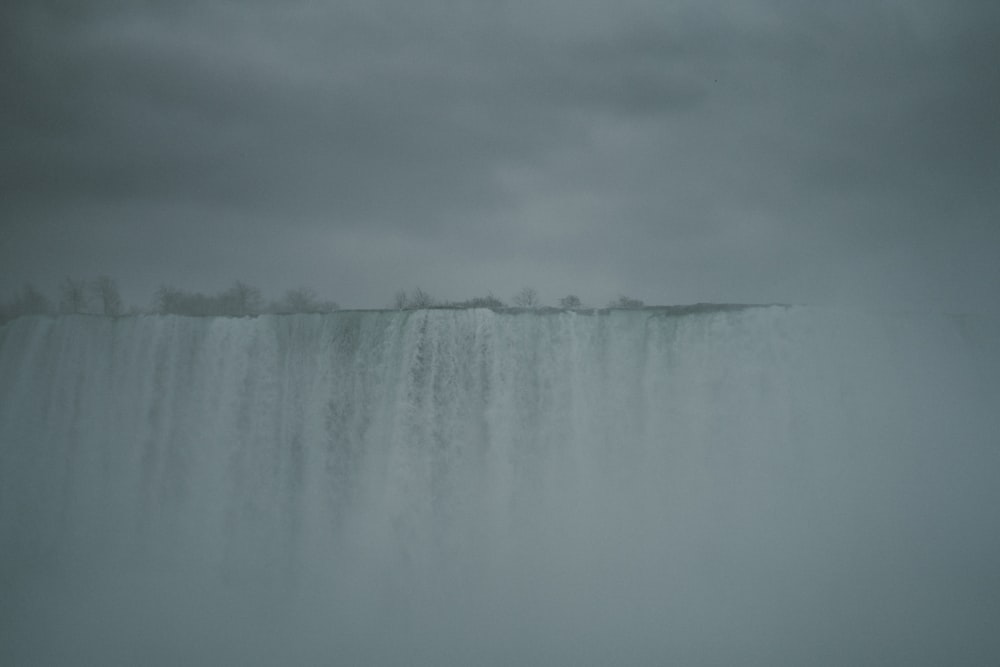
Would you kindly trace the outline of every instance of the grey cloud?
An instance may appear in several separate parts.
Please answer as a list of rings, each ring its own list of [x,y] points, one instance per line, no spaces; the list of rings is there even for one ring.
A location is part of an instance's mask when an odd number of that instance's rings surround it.
[[[430,62],[394,62],[393,54],[341,52],[335,44],[320,65],[291,59],[275,71],[243,70],[238,57],[227,63],[213,62],[204,42],[183,48],[168,41],[148,49],[144,42],[112,42],[95,53],[84,53],[85,62],[72,62],[71,50],[55,51],[55,62],[34,75],[54,83],[11,96],[23,100],[28,123],[18,125],[4,169],[13,190],[19,195],[78,192],[86,196],[228,199],[236,208],[273,202],[280,211],[304,198],[306,206],[331,205],[346,217],[396,216],[419,208],[423,199],[436,208],[449,200],[448,193],[470,189],[475,200],[491,196],[482,174],[492,161],[530,149],[532,128],[510,123],[510,131],[503,131],[505,109],[489,110],[494,100],[473,89],[469,100]],[[307,81],[285,80],[282,75],[300,67],[318,70]],[[472,118],[461,118],[463,105],[472,105]],[[337,78],[341,69],[348,70],[343,83]],[[485,111],[491,115],[485,120],[475,115]]]
[[[648,299],[778,300],[777,291],[820,301],[843,272],[861,260],[877,265],[880,253],[909,255],[934,274],[943,261],[937,249],[998,242],[986,221],[995,205],[1000,133],[991,111],[998,107],[999,11],[984,3],[914,3],[692,2],[562,3],[554,0],[525,7],[386,2],[318,3],[14,3],[3,10],[3,29],[0,128],[5,257],[31,250],[38,270],[67,264],[67,254],[44,249],[43,231],[82,223],[100,239],[141,238],[153,220],[172,227],[153,236],[197,240],[202,265],[217,257],[227,270],[200,269],[203,275],[244,272],[249,280],[268,256],[305,277],[323,274],[321,261],[297,262],[295,249],[321,236],[339,247],[364,247],[353,272],[337,269],[359,294],[392,293],[376,273],[444,276],[479,260],[507,279],[498,294],[529,281],[563,286],[590,280],[596,266],[608,292],[631,290]],[[378,248],[402,239],[413,247],[438,244],[425,261],[388,270]],[[952,295],[993,277],[971,270],[943,279]],[[226,235],[242,229],[253,261],[227,255]],[[441,294],[459,281],[441,277],[423,286]],[[1,283],[16,284],[27,273],[10,271]],[[666,285],[687,285],[662,297]]]

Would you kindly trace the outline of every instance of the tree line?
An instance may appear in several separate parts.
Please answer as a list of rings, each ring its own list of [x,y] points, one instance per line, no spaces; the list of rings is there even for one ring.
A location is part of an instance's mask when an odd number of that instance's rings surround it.
[[[217,294],[207,294],[183,290],[172,286],[162,286],[158,289],[154,303],[154,311],[160,314],[171,314],[197,316],[218,316],[241,317],[270,313],[279,314],[306,313],[325,313],[339,310],[337,302],[320,300],[314,291],[308,288],[289,289],[282,298],[270,302],[266,302],[260,289],[239,280],[230,287]]]
[[[0,303],[0,324],[20,316],[58,313],[69,314],[78,314],[89,313],[115,317],[123,314],[123,303],[116,281],[108,276],[102,275],[92,280],[80,280],[67,277],[59,285],[58,299],[55,303],[47,296],[30,283],[26,283],[10,300]]]
[[[483,297],[477,297],[460,301],[439,301],[419,287],[409,292],[402,289],[396,292],[390,305],[390,309],[407,310],[431,308],[450,309],[479,308],[502,309],[510,308],[523,309],[542,309],[551,307],[543,304],[535,288],[525,287],[514,295],[509,304],[496,297],[491,293]],[[621,295],[603,307],[610,309],[639,309],[645,307],[645,303],[641,300]],[[571,294],[557,300],[557,309],[568,310],[590,309],[593,307],[585,305],[578,296]]]
[[[263,314],[324,313],[339,309],[337,302],[321,299],[309,288],[289,289],[281,298],[270,301],[265,300],[260,289],[241,281],[218,293],[209,294],[163,285],[157,290],[150,308],[125,307],[116,281],[109,276],[103,275],[91,280],[77,279],[66,277],[58,286],[57,299],[53,300],[33,285],[27,282],[11,299],[0,303],[0,324],[24,315],[86,314],[116,317],[126,314],[169,314],[193,316],[222,316],[239,317]]]
[[[245,317],[263,314],[328,313],[340,309],[336,302],[319,298],[314,290],[302,287],[286,291],[281,298],[266,302],[260,289],[241,281],[237,281],[219,293],[207,294],[166,285],[159,286],[150,309],[128,308],[127,314],[151,313],[168,315]],[[58,296],[55,302],[30,283],[25,284],[9,301],[0,302],[0,324],[24,315],[63,314],[92,314],[117,317],[127,313],[116,281],[106,274],[89,280],[66,277],[58,286]],[[396,292],[389,307],[398,310],[437,308],[541,309],[549,307],[542,304],[536,289],[527,286],[514,295],[509,304],[492,294],[459,301],[440,301],[418,287],[409,291],[402,289]],[[606,308],[635,309],[645,307],[643,301],[622,295],[607,304]],[[578,296],[571,294],[557,300],[558,309],[588,309]]]

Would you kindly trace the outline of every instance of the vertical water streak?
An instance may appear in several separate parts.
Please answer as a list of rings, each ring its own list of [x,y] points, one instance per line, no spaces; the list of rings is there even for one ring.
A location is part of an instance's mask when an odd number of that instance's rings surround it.
[[[998,325],[990,319],[851,313],[820,309],[772,307],[578,312],[404,311],[243,318],[99,317],[22,318],[0,327],[0,546],[0,656],[57,665],[75,652],[94,661],[274,662],[285,661],[529,663],[930,664],[958,657],[997,655],[998,643],[986,627],[1000,616],[1000,583],[993,572],[1000,547],[992,511],[999,499]],[[63,635],[60,649],[37,637]]]

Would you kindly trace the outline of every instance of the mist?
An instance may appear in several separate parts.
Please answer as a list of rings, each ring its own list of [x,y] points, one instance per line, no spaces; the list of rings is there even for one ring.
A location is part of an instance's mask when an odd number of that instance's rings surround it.
[[[23,317],[0,327],[0,660],[10,664],[478,664],[885,665],[992,664],[1000,653],[997,507],[999,321],[985,316],[896,315],[821,308],[704,306],[601,311],[467,310],[354,311],[245,318],[158,316]]]
[[[372,0],[257,2],[8,0],[0,6],[0,664],[6,665],[513,665],[1000,665],[1000,536],[995,515],[1000,489],[1000,224],[1000,4],[971,0],[876,0],[834,3],[805,0],[537,0],[533,3]]]

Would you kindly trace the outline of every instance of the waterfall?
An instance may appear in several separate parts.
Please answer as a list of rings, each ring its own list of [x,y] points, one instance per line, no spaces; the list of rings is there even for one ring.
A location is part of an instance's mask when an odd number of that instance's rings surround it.
[[[163,316],[22,318],[0,327],[0,662],[7,664],[908,664],[981,664],[1000,655],[1000,525],[995,514],[1000,504],[1000,326],[988,317],[869,313],[778,306],[560,312],[467,310],[365,311],[236,319]]]

